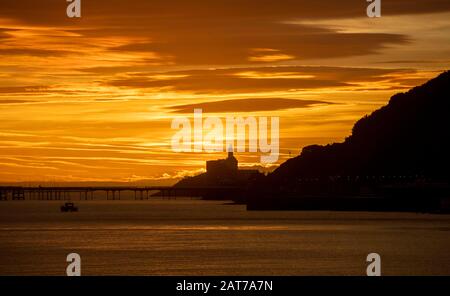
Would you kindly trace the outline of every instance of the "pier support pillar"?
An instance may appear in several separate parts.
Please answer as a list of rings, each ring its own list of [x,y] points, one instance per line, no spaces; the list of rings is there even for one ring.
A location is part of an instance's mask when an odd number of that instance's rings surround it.
[[[24,190],[15,190],[13,191],[12,192],[12,199],[15,200],[25,200],[25,194]]]
[[[0,200],[7,200],[7,191],[0,191]]]

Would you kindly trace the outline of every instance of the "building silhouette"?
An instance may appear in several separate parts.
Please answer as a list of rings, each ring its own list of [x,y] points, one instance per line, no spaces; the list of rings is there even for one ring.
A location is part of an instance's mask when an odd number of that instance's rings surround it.
[[[232,151],[228,151],[228,157],[225,159],[214,160],[208,161],[206,163],[206,170],[208,175],[216,176],[231,177],[236,176],[237,173],[239,169],[238,168],[238,162],[236,158],[234,156]]]
[[[244,190],[249,183],[262,175],[258,170],[250,169],[239,169],[238,162],[233,152],[232,147],[229,147],[227,158],[223,159],[206,161],[206,172],[202,174],[192,177],[186,177],[175,185],[175,187],[193,187],[197,186],[204,187],[214,187],[227,186]],[[215,192],[211,194],[210,199],[214,196],[221,198],[227,198],[232,199],[233,197],[225,191],[221,192]]]

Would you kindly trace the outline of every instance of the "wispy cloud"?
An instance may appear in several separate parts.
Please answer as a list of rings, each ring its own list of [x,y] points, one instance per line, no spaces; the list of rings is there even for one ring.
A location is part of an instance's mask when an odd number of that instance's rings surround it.
[[[0,162],[5,169],[0,170],[0,180],[34,180],[38,178],[76,181],[93,180],[154,180],[178,178],[204,170],[204,160],[220,157],[215,154],[175,154],[170,150],[171,118],[200,108],[220,116],[240,112],[244,115],[257,113],[281,117],[281,162],[308,144],[333,142],[347,135],[354,121],[385,103],[394,92],[422,83],[450,64],[449,24],[450,2],[442,0],[400,0],[383,2],[383,18],[375,20],[365,17],[366,2],[361,0],[323,1],[295,0],[268,1],[262,0],[220,0],[214,1],[192,0],[135,0],[133,4],[120,0],[82,1],[83,17],[78,20],[66,18],[65,13],[67,2],[59,0],[22,1],[0,1]],[[240,162],[247,166],[257,165],[258,155],[246,153],[238,155]]]

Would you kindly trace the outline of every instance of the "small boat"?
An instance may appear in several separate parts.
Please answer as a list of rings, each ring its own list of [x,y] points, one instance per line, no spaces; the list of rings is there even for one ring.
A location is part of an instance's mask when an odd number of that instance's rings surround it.
[[[75,203],[67,202],[62,206],[61,207],[61,212],[77,212],[78,210],[78,208],[73,204]]]

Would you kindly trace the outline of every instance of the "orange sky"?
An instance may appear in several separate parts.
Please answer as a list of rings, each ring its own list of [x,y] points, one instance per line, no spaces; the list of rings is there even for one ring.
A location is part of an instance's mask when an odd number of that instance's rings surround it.
[[[372,19],[365,16],[366,0],[321,1],[285,0],[272,1],[256,0],[173,1],[169,0],[108,0],[82,1],[82,19],[68,19],[65,14],[66,0],[1,0],[0,8],[0,182],[29,181],[146,181],[171,180],[203,170],[205,160],[223,157],[223,153],[174,153],[170,146],[172,118],[182,115],[192,116],[193,107],[198,106],[221,117],[229,115],[280,117],[280,162],[299,153],[303,146],[340,141],[350,133],[353,122],[386,103],[391,95],[422,83],[450,66],[450,0],[382,0],[382,18]],[[244,166],[259,165],[259,154],[241,153],[236,156]]]

